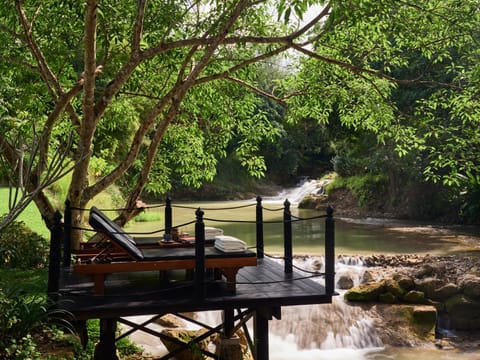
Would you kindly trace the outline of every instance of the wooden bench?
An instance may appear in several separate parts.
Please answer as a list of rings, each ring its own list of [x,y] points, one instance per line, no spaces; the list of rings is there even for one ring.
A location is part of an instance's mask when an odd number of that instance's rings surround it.
[[[113,247],[113,252],[125,254],[121,257],[113,257],[109,263],[100,263],[84,258],[72,267],[75,273],[92,276],[94,285],[94,295],[103,295],[105,291],[105,279],[107,274],[123,272],[156,271],[178,270],[180,269],[191,270],[195,269],[197,259],[194,248],[144,248],[138,247],[136,242],[116,224],[101,214],[97,209],[90,212],[89,223],[94,229],[108,237]],[[235,292],[236,275],[239,269],[245,266],[257,266],[257,255],[249,250],[236,253],[224,253],[213,247],[205,247],[205,269],[213,269],[225,276],[228,288]]]
[[[103,295],[105,290],[104,286],[106,275],[114,273],[123,272],[156,271],[179,270],[183,269],[188,270],[193,270],[196,263],[194,249],[173,248],[171,249],[149,249],[143,250],[144,256],[142,260],[123,261],[95,264],[78,264],[74,265],[74,273],[92,276],[94,284],[94,295]],[[226,278],[227,286],[230,291],[234,292],[236,287],[236,275],[239,269],[245,266],[257,266],[257,258],[255,253],[248,250],[242,253],[234,254],[228,254],[222,253],[214,248],[205,248],[205,268],[219,271]]]

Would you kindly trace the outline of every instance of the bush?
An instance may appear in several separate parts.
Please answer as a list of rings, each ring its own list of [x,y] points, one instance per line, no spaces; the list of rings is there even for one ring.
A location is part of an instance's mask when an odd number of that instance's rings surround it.
[[[45,353],[45,347],[59,351],[63,350],[70,355],[61,359],[72,358],[74,352],[80,353],[80,344],[76,338],[65,334],[73,334],[73,328],[68,319],[72,319],[72,315],[64,310],[53,307],[45,295],[32,290],[28,283],[20,282],[12,283],[12,279],[8,279],[1,284],[0,291],[0,360],[55,359],[60,358],[54,354]]]
[[[363,206],[368,205],[369,203],[385,196],[388,179],[386,175],[382,175],[364,174],[366,175],[347,177],[337,177],[332,183],[327,186],[327,193],[335,189],[342,188],[346,188],[352,192],[358,200],[358,205]]]
[[[29,230],[23,222],[14,221],[6,228],[0,232],[0,268],[16,268],[25,269],[38,268],[42,267],[46,264],[49,251],[48,242],[41,236]]]
[[[359,161],[347,155],[335,155],[331,161],[333,166],[333,170],[341,177],[348,177],[356,175],[363,172]]]
[[[87,321],[88,340],[87,347],[83,354],[83,356],[87,358],[91,358],[91,355],[94,354],[95,345],[99,341],[100,335],[100,323],[99,319],[91,319]],[[125,356],[137,354],[140,354],[144,351],[138,346],[130,341],[128,337],[125,337],[116,342],[116,346],[118,351],[121,356]]]

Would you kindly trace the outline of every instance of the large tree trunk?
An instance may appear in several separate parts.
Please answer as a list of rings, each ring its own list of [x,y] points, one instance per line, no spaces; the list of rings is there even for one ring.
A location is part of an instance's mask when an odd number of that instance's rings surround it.
[[[98,4],[96,0],[88,0],[86,4],[85,19],[85,30],[84,43],[85,47],[84,62],[85,62],[84,69],[83,116],[83,120],[81,124],[80,137],[76,155],[76,165],[74,169],[69,191],[69,199],[72,204],[72,226],[81,228],[83,216],[83,209],[88,200],[84,198],[83,194],[84,190],[88,185],[88,172],[90,160],[93,138],[95,132],[97,120],[95,114],[95,81],[97,65],[96,62],[96,41],[97,19],[97,12]],[[73,249],[78,249],[82,237],[82,233],[79,229],[72,232],[71,245]]]

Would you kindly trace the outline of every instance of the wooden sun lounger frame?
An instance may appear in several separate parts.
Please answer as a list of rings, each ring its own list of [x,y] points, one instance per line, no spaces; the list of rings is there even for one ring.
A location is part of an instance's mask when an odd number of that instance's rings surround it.
[[[92,276],[94,285],[94,295],[101,296],[105,294],[105,279],[107,274],[123,272],[154,271],[181,270],[194,270],[196,263],[195,259],[182,259],[178,260],[172,259],[168,259],[170,260],[114,262],[106,264],[86,264],[74,265],[74,272],[80,274]],[[228,290],[235,292],[236,286],[236,275],[239,269],[245,266],[257,266],[257,260],[256,255],[251,257],[205,258],[205,268],[220,271],[226,278]]]
[[[97,208],[90,212],[90,217],[89,222],[95,229],[109,238],[112,243],[115,253],[122,252],[132,260],[128,261],[113,261],[109,263],[80,263],[73,265],[74,273],[92,276],[94,285],[94,295],[101,296],[105,294],[105,279],[108,274],[123,272],[156,271],[181,270],[197,270],[199,260],[197,252],[204,246],[204,240],[201,235],[197,240],[202,246],[197,246],[190,249],[191,255],[186,258],[183,256],[178,258],[170,257],[166,259],[152,260],[148,258],[143,258],[143,252],[121,228],[99,212]],[[203,264],[204,269],[214,269],[217,279],[220,274],[225,276],[227,283],[227,287],[230,291],[235,292],[236,286],[236,275],[239,269],[245,266],[257,266],[257,257],[250,251],[240,254],[226,254],[223,256],[218,252],[212,256],[205,256],[205,251],[203,248],[200,260]],[[204,234],[203,225],[203,221],[197,222],[196,233]],[[175,249],[171,249],[172,253],[175,253]]]

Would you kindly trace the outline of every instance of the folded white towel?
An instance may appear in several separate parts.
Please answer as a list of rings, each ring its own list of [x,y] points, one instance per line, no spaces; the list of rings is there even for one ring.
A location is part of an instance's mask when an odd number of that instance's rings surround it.
[[[215,237],[215,248],[225,252],[233,252],[244,251],[246,248],[246,243],[243,241],[239,239],[232,236],[231,236],[220,235]]]
[[[231,248],[225,248],[221,246],[217,245],[215,245],[215,249],[219,250],[220,251],[226,253],[241,253],[245,252],[246,249],[244,248],[235,248],[229,249]]]
[[[208,240],[214,240],[216,236],[224,235],[223,234],[223,230],[218,228],[212,227],[205,227],[205,239]]]

